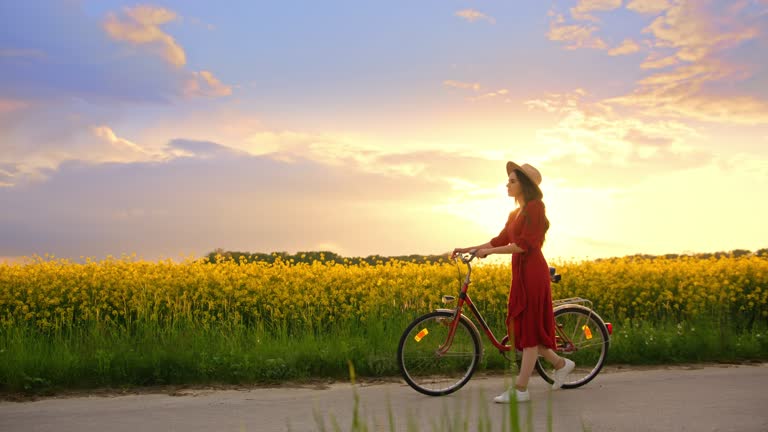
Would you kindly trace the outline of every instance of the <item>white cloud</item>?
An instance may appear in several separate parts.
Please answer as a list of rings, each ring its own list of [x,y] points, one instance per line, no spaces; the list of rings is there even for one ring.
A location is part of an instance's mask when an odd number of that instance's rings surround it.
[[[209,71],[201,71],[199,72],[192,72],[192,76],[186,81],[183,92],[185,96],[190,97],[200,96],[211,97],[218,97],[232,95],[232,87],[224,84]]]
[[[495,91],[482,94],[475,97],[468,98],[472,102],[488,99],[504,99],[505,103],[511,101],[505,96],[510,92],[506,89],[500,89]]]
[[[634,41],[630,39],[625,39],[620,45],[616,47],[609,50],[608,54],[612,56],[626,55],[634,53],[640,51],[640,46]]]
[[[478,11],[471,9],[464,9],[455,13],[455,15],[466,20],[470,22],[475,22],[479,20],[484,20],[490,22],[491,24],[495,24],[495,19],[492,17]]]
[[[571,50],[583,48],[604,49],[608,47],[607,43],[593,34],[599,30],[597,26],[593,25],[578,24],[566,25],[563,15],[555,15],[550,22],[550,28],[547,36],[550,40],[564,42],[566,43],[565,48]]]
[[[88,149],[96,151],[82,152],[84,153],[74,156],[79,160],[87,160],[103,162],[128,162],[141,161],[153,159],[151,154],[138,145],[126,139],[118,137],[110,127],[103,125],[91,127],[93,133],[99,140],[94,149]],[[100,144],[106,144],[105,146]]]
[[[116,40],[128,42],[135,45],[148,45],[158,47],[160,53],[165,60],[176,66],[183,66],[186,62],[186,53],[173,37],[163,31],[160,26],[177,19],[176,13],[164,8],[149,6],[138,6],[124,9],[124,16],[120,17],[113,13],[108,14],[103,24],[105,30],[109,36]]]
[[[622,0],[580,0],[575,8],[571,8],[571,13],[574,19],[580,20],[599,21],[599,20],[588,12],[597,11],[609,11],[621,7]]]
[[[401,254],[408,250],[418,253],[440,253],[451,249],[457,236],[446,236],[461,224],[463,235],[486,236],[482,229],[436,209],[449,183],[442,178],[454,175],[461,166],[461,173],[480,179],[496,166],[503,171],[499,162],[440,152],[384,153],[369,155],[371,165],[346,155],[356,152],[354,146],[316,147],[311,139],[304,155],[315,157],[334,150],[343,156],[332,164],[295,156],[291,162],[279,161],[278,153],[260,156],[231,153],[222,144],[177,140],[169,146],[193,155],[155,161],[97,164],[70,161],[51,174],[50,181],[30,183],[11,188],[0,188],[0,200],[13,210],[0,213],[0,238],[14,238],[0,245],[0,255],[30,254],[37,252],[52,252],[62,256],[98,256],[136,252],[150,259],[177,255],[179,251],[187,251],[198,256],[217,248],[257,251],[306,250],[326,244],[350,254]],[[98,131],[105,144],[131,148],[130,144],[105,127]],[[419,172],[409,173],[406,167],[417,167]],[[362,243],[360,232],[366,232]]]
[[[643,69],[660,69],[679,64],[678,58],[674,55],[663,56],[658,53],[651,53],[640,66],[642,70]]]
[[[740,64],[732,60],[725,54],[746,42],[757,40],[768,28],[765,22],[755,19],[747,2],[724,3],[683,1],[678,2],[636,1],[627,5],[630,9],[645,13],[660,13],[642,31],[650,36],[647,46],[650,52],[640,65],[640,69],[651,73],[638,81],[635,89],[628,94],[607,99],[603,103],[629,110],[633,113],[651,118],[673,118],[682,121],[692,120],[730,124],[759,125],[768,121],[768,103],[753,92],[740,94],[735,92],[738,83],[752,77],[759,69],[757,57],[744,59]],[[725,84],[729,87],[729,91],[712,91]]]
[[[718,52],[735,46],[746,40],[754,39],[760,34],[759,30],[755,27],[745,23],[739,18],[738,11],[710,11],[697,2],[683,2],[668,9],[663,15],[656,18],[644,31],[654,37],[654,44],[658,49],[671,48],[676,50],[675,54],[681,61],[692,62],[703,60],[714,52]],[[725,14],[715,21],[714,14],[718,12]]]
[[[176,41],[173,37],[163,31],[160,26],[179,19],[175,12],[164,8],[151,6],[138,6],[124,9],[123,16],[119,17],[113,13],[108,14],[103,24],[103,28],[111,38],[137,45],[145,45],[154,48],[169,63],[177,67],[183,67],[187,61],[185,51]],[[217,97],[232,95],[232,87],[224,84],[209,71],[202,70],[198,72],[189,72],[183,80],[181,92],[185,97]]]
[[[150,151],[128,139],[118,136],[108,125],[98,125],[82,127],[75,122],[61,121],[45,125],[33,124],[38,130],[33,132],[26,129],[29,125],[20,122],[20,129],[24,131],[23,135],[11,135],[0,155],[0,182],[7,186],[13,186],[33,181],[44,181],[64,164],[74,162],[80,162],[92,164],[119,163],[129,163],[164,160],[169,156],[161,151]]]
[[[672,3],[668,0],[632,0],[626,5],[627,9],[634,11],[641,14],[657,14],[665,11],[671,7]]]
[[[588,96],[583,90],[568,94],[550,95],[544,99],[530,101],[526,104],[532,109],[540,109],[561,115],[556,127],[538,130],[537,141],[547,151],[545,164],[571,182],[593,186],[602,178],[610,179],[611,184],[634,181],[633,176],[621,176],[631,172],[646,173],[671,171],[704,163],[711,157],[691,145],[702,137],[695,129],[680,122],[664,120],[650,120],[640,117],[616,113],[610,105],[599,102],[588,102],[583,99]],[[592,174],[588,178],[578,174],[588,169]]]

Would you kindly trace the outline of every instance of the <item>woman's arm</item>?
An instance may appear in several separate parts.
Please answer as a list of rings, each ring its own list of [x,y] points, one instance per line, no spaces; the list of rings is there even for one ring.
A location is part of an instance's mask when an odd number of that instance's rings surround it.
[[[459,253],[467,253],[473,250],[478,250],[486,249],[491,247],[491,243],[490,242],[486,242],[486,243],[476,246],[464,248],[455,248],[452,255],[454,256]]]
[[[477,251],[476,256],[482,258],[492,254],[504,254],[521,253],[526,251],[514,243],[506,245],[497,247],[482,247]],[[490,246],[490,244],[487,245]]]

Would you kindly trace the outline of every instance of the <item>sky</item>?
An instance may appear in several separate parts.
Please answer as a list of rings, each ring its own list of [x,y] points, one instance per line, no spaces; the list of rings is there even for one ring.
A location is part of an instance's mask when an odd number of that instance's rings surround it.
[[[324,1],[194,1],[32,0],[0,3],[0,261],[47,254],[76,260],[133,254],[148,260],[200,256],[216,249],[256,252],[329,250],[345,256],[435,254],[486,242],[498,233],[515,204],[506,194],[506,160],[532,164],[542,172],[542,190],[550,224],[543,253],[551,260],[583,260],[624,255],[708,252],[768,248],[768,0],[555,0],[431,0],[375,2]]]

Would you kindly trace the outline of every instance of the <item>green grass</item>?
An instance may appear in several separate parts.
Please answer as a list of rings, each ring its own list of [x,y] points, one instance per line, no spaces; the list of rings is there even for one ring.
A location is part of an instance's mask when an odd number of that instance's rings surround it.
[[[672,322],[650,323],[642,321],[633,322],[629,321],[615,327],[609,354],[610,363],[633,364],[658,364],[708,362],[734,362],[756,360],[763,361],[768,359],[768,324],[764,323],[747,328],[743,328],[731,323],[720,323],[713,321],[701,320],[695,323],[684,322],[676,323]]]
[[[361,378],[395,377],[399,374],[395,358],[399,338],[411,317],[404,316],[399,319],[371,320],[364,323],[340,323],[321,331],[310,329],[303,333],[285,326],[272,328],[222,324],[205,326],[187,323],[166,326],[136,323],[131,328],[92,326],[47,333],[32,329],[13,327],[0,329],[0,393],[53,393],[63,390],[107,387],[120,388],[139,386],[273,383],[295,380],[326,379],[345,380],[349,373],[347,362],[352,360]],[[608,356],[608,364],[661,364],[699,362],[730,362],[768,359],[768,324],[748,328],[726,323],[627,322],[614,324],[614,333]],[[484,337],[485,353],[481,368],[500,372],[507,368],[506,361]]]

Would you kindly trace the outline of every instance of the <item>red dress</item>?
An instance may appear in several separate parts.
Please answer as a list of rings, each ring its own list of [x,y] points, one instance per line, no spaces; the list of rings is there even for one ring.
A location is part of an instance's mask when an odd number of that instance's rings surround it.
[[[550,349],[555,349],[555,328],[549,272],[549,267],[541,251],[545,232],[545,210],[543,202],[537,199],[526,203],[525,213],[518,217],[519,209],[512,212],[505,226],[497,237],[493,238],[490,243],[494,248],[514,243],[526,252],[512,254],[512,279],[509,297],[506,323],[509,330],[511,321],[514,325],[514,341],[516,350],[541,345]]]

